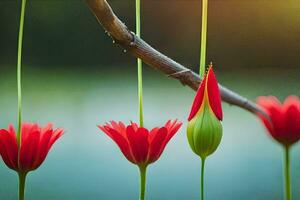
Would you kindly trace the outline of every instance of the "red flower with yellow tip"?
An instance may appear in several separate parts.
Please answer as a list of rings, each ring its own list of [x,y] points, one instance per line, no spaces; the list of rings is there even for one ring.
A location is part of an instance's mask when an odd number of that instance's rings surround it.
[[[139,166],[146,166],[156,161],[160,157],[164,150],[167,144],[180,128],[182,124],[176,120],[172,122],[170,120],[162,127],[156,127],[149,131],[149,130],[143,127],[139,127],[137,124],[132,122],[130,125],[126,126],[122,122],[118,122],[113,121],[109,124],[102,125],[98,127],[116,143],[126,158],[131,162]]]
[[[20,144],[20,148],[18,148],[16,133],[14,128],[11,124],[7,129],[0,129],[0,153],[5,164],[10,168],[22,174],[26,174],[30,171],[37,169],[44,161],[50,149],[55,142],[63,133],[63,129],[57,129],[53,130],[52,124],[48,124],[44,127],[41,127],[37,124],[23,123],[21,130],[22,135]]]
[[[222,136],[222,128],[221,121],[223,118],[220,93],[217,80],[214,74],[212,66],[210,66],[207,73],[202,81],[196,94],[194,100],[188,120],[188,124],[187,133],[189,144],[193,151],[203,159],[204,159],[215,151],[220,143]]]

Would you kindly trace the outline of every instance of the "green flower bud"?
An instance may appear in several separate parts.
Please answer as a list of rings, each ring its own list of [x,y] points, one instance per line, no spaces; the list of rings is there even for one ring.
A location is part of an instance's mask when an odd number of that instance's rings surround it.
[[[205,105],[204,105],[200,112],[198,112],[194,118],[188,123],[187,133],[189,144],[193,151],[203,159],[215,152],[215,151],[218,147],[221,141],[222,137],[222,124],[214,114],[207,104]]]
[[[221,121],[223,118],[220,93],[218,85],[217,80],[211,67],[210,67],[201,84],[196,94],[192,107],[188,120],[189,120],[187,131],[187,135],[190,146],[194,152],[198,155],[203,159],[215,152],[221,141],[222,135],[222,126]]]

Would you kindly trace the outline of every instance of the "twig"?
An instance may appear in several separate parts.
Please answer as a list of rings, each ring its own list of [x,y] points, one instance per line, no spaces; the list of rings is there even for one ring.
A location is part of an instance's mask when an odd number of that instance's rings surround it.
[[[87,4],[99,22],[103,27],[109,36],[118,44],[129,52],[134,56],[143,60],[147,64],[153,68],[169,76],[179,80],[182,84],[190,87],[196,91],[201,80],[197,74],[161,53],[155,49],[128,29],[124,23],[115,15],[112,9],[106,0],[86,0]],[[255,114],[259,112],[266,115],[264,111],[259,108],[255,103],[219,84],[221,93],[222,100],[230,104],[238,106]]]

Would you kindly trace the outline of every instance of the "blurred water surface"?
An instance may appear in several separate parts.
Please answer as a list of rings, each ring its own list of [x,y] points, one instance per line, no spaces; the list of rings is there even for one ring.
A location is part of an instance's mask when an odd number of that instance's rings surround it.
[[[114,143],[107,136],[100,132],[96,126],[112,119],[127,122],[137,119],[137,101],[135,60],[116,47],[99,26],[96,20],[82,0],[28,0],[25,24],[23,61],[24,65],[23,76],[24,120],[41,123],[53,122],[55,126],[64,128],[67,132],[54,146],[43,165],[28,177],[27,200],[99,200],[129,200],[138,199],[139,180],[138,169],[127,161]],[[211,0],[209,10],[208,59],[214,62],[217,75],[221,83],[230,88],[253,100],[259,95],[274,94],[281,99],[290,94],[300,95],[299,41],[300,37],[300,0]],[[222,142],[217,152],[207,160],[206,187],[207,200],[283,200],[282,157],[281,149],[267,135],[264,128],[254,115],[224,103],[224,134]],[[186,118],[195,92],[175,81],[145,67],[144,87],[145,125],[150,128],[163,125],[167,120],[177,118],[184,122],[184,126],[168,145],[160,160],[149,167],[148,173],[147,198],[151,200],[200,200],[200,160],[191,152],[186,139]],[[201,2],[197,0],[144,1],[142,6],[143,38],[156,48],[187,66],[197,66],[199,53]],[[9,123],[16,123],[16,86],[15,69],[20,0],[0,0],[0,127],[7,127]],[[17,175],[0,162],[0,200],[17,200]],[[117,14],[131,30],[134,30],[134,1],[110,0],[109,2]],[[293,177],[294,199],[300,199],[300,145],[293,147],[292,155],[293,159],[292,168]]]
[[[135,69],[128,66],[129,72],[118,66],[119,71],[113,70],[115,66],[105,66],[109,70],[103,70],[100,65],[98,70],[78,70],[68,71],[58,67],[54,70],[44,69],[29,69],[24,65],[23,77],[24,99],[24,120],[44,124],[51,121],[58,127],[63,127],[66,131],[65,135],[56,143],[42,166],[37,170],[29,175],[27,181],[27,199],[60,200],[80,200],[84,199],[93,200],[101,199],[110,200],[127,200],[138,199],[139,179],[138,169],[127,161],[114,143],[107,136],[100,132],[96,126],[112,119],[127,122],[131,120],[137,121],[137,102]],[[279,200],[283,199],[282,184],[282,155],[281,148],[272,141],[267,135],[264,128],[255,116],[236,107],[224,104],[224,135],[220,146],[216,153],[207,160],[206,187],[207,200],[264,200],[268,199]],[[145,126],[150,127],[163,125],[167,120],[177,118],[184,122],[184,126],[169,144],[159,161],[149,167],[148,174],[147,198],[153,200],[199,200],[200,178],[200,160],[191,152],[186,139],[186,120],[194,93],[191,89],[184,87],[178,82],[145,68],[144,86]],[[253,100],[256,96],[273,94],[282,99],[287,95],[292,93],[299,96],[300,86],[299,81],[300,69],[275,70],[271,68],[263,68],[255,70],[222,70],[216,68],[217,75],[221,83]],[[16,91],[15,74],[11,70],[0,74],[0,126],[5,127],[10,123],[16,123]],[[0,162],[0,199],[11,200],[16,199],[17,181],[16,173],[8,169],[4,164]],[[300,146],[296,145],[292,152],[293,161],[292,166],[294,199],[300,199]]]

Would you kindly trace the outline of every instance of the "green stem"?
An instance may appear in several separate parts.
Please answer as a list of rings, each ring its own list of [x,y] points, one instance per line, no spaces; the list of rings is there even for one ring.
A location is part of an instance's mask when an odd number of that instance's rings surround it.
[[[201,158],[201,200],[204,200],[204,179],[205,165],[205,160],[206,160],[205,158]]]
[[[202,0],[202,24],[201,37],[201,41],[200,58],[200,77],[203,77],[205,73],[206,65],[206,55],[207,37],[207,22],[208,4],[208,0]]]
[[[284,199],[288,200],[291,200],[292,198],[291,184],[290,171],[290,147],[288,146],[286,146],[284,150],[285,150],[285,165],[284,169],[285,173],[285,194],[286,198]]]
[[[26,0],[22,0],[21,10],[20,23],[18,41],[18,46],[17,65],[17,81],[18,99],[18,122],[17,141],[17,142],[20,147],[21,135],[21,131],[22,113],[22,100],[21,73],[22,52],[23,40],[24,20],[25,16]]]
[[[145,198],[146,182],[146,178],[147,166],[139,166],[140,174],[140,200],[144,200]]]
[[[25,198],[25,192],[26,176],[28,174],[24,173],[20,173],[18,174],[19,176],[19,200],[24,200]]]
[[[142,61],[139,57],[137,60],[138,70],[138,94],[139,112],[139,117],[140,125],[142,128],[144,124],[143,117],[143,89],[142,82],[143,84],[142,77]],[[136,35],[139,37],[141,37],[141,24],[140,7],[140,0],[136,0]]]

